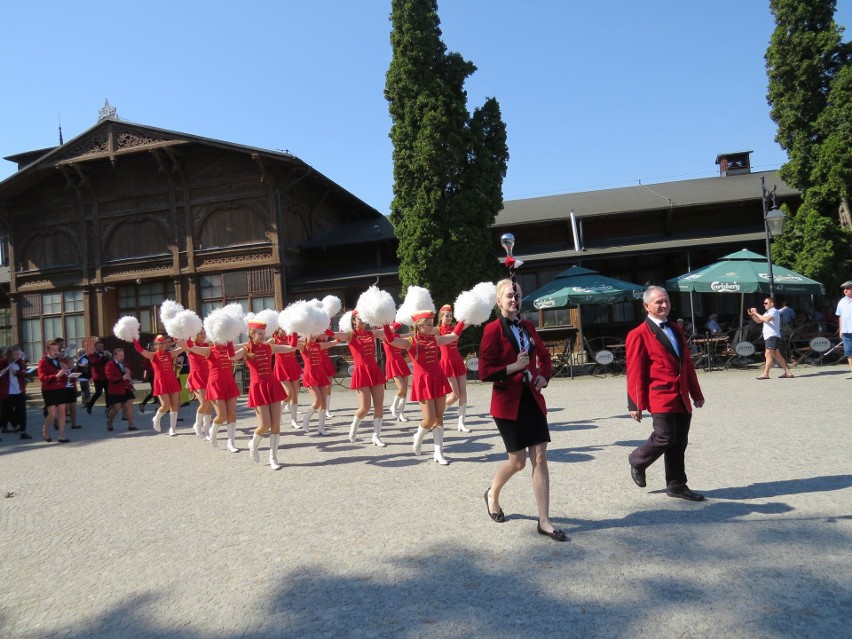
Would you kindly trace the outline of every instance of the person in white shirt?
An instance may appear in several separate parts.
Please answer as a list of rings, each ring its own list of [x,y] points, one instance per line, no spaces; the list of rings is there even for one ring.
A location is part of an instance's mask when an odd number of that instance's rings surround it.
[[[781,320],[779,311],[775,307],[773,298],[768,297],[764,300],[765,314],[759,314],[756,308],[750,308],[747,314],[756,322],[762,324],[762,332],[765,344],[765,365],[762,374],[756,379],[763,380],[768,379],[773,360],[785,371],[779,378],[794,378],[780,350],[781,342]]]
[[[852,280],[844,282],[841,286],[844,296],[839,302],[836,309],[836,314],[839,324],[838,333],[843,343],[844,348],[844,352],[850,366],[850,371],[852,371]],[[852,375],[848,378],[852,380]]]

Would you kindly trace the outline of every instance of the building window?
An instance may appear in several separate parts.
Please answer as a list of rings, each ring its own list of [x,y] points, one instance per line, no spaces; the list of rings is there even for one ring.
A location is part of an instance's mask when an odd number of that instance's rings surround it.
[[[119,315],[132,315],[140,321],[140,332],[154,334],[161,332],[162,328],[160,324],[158,309],[165,299],[174,299],[175,295],[173,282],[148,282],[137,285],[126,285],[118,287]]]
[[[81,345],[85,336],[83,290],[70,290],[38,294],[28,294],[21,307],[22,325],[22,348],[31,361],[37,361],[45,352],[47,342],[59,337],[64,339],[67,352],[72,353]]]
[[[257,269],[252,271],[238,271],[202,276],[199,282],[202,315],[206,316],[210,311],[231,303],[240,303],[247,312],[258,312],[266,308],[276,308],[273,293],[272,269]]]
[[[12,344],[12,333],[11,308],[0,308],[0,344],[8,346]]]

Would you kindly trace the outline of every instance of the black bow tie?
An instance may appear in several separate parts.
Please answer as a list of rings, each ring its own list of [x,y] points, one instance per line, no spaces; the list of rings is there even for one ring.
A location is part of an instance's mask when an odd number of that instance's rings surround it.
[[[521,323],[521,320],[516,318],[517,319],[508,319],[509,324],[516,327],[520,327]]]
[[[671,322],[667,320],[665,320],[659,323],[660,328],[663,329],[671,326]]]

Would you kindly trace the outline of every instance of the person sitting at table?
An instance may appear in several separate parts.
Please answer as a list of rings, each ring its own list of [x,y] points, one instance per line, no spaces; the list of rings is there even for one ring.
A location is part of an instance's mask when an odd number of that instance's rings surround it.
[[[723,332],[722,328],[718,321],[718,314],[712,313],[708,318],[705,328],[706,332],[713,336],[720,336]]]

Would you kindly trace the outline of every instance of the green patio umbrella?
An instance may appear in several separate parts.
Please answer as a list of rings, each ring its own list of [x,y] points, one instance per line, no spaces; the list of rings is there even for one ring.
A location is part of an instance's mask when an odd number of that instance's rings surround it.
[[[671,291],[709,293],[735,293],[741,295],[740,321],[740,330],[742,330],[744,311],[744,293],[764,292],[768,294],[770,290],[767,257],[745,249],[723,257],[720,261],[671,279],[666,282],[666,288]],[[823,284],[774,263],[772,269],[776,293],[795,294],[825,294],[825,288]],[[696,320],[693,314],[693,327]]]
[[[709,293],[736,293],[741,294],[757,292],[770,293],[769,277],[766,257],[748,250],[744,249],[724,257],[718,262],[666,281],[666,288],[671,291]],[[825,289],[822,284],[774,263],[772,267],[775,292],[789,294],[825,294]]]
[[[528,294],[522,299],[521,311],[560,308],[590,304],[609,304],[640,299],[645,289],[643,286],[605,276],[596,271],[578,266],[573,266],[559,274],[548,284]]]

